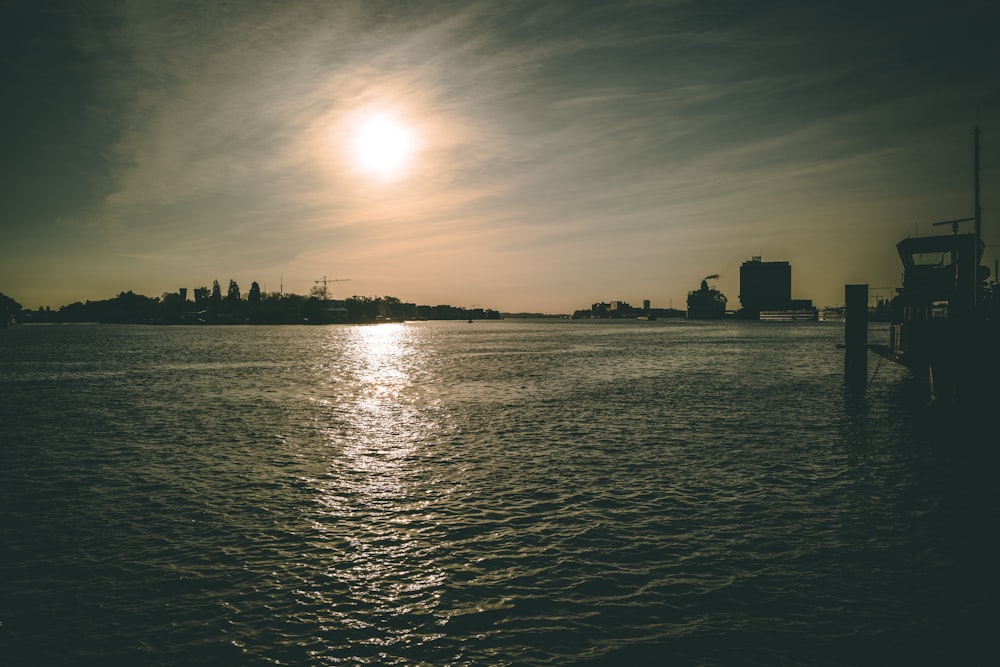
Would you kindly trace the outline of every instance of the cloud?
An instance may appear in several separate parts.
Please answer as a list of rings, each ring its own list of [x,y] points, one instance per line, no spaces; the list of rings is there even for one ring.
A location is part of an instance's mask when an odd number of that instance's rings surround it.
[[[102,204],[61,213],[106,239],[105,259],[142,257],[172,276],[183,271],[310,272],[333,264],[407,287],[417,273],[438,275],[441,294],[455,286],[447,267],[461,267],[470,291],[579,273],[578,289],[646,280],[653,265],[664,267],[658,281],[687,287],[686,278],[718,272],[720,262],[795,249],[794,261],[832,264],[855,255],[853,234],[868,233],[891,208],[947,209],[964,177],[946,186],[935,179],[965,156],[945,145],[971,124],[972,115],[955,114],[981,91],[996,102],[996,74],[985,65],[996,46],[968,47],[947,34],[926,54],[937,25],[952,26],[958,14],[931,3],[916,3],[900,14],[843,2],[834,8],[782,3],[596,2],[376,2],[358,1],[214,4],[126,2],[75,9],[77,50],[84,52],[92,96],[85,101],[95,127],[114,128],[113,141],[88,146],[110,170]],[[350,158],[351,130],[366,113],[389,112],[405,120],[421,140],[408,177],[386,183],[360,175]],[[971,53],[976,63],[965,69],[941,67]],[[605,259],[615,254],[643,259],[628,266]]]

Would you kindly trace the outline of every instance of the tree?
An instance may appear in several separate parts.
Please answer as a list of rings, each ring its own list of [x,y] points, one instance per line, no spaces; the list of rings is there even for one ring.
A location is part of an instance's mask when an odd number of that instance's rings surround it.
[[[0,293],[0,327],[5,326],[11,322],[22,309],[22,306],[12,298]]]
[[[248,302],[252,304],[259,304],[261,301],[261,292],[258,284],[255,280],[252,284],[248,294]]]
[[[234,305],[240,301],[240,289],[236,281],[230,278],[226,299],[227,303]]]
[[[218,304],[221,300],[221,288],[218,280],[214,280],[210,299],[214,304]]]
[[[171,322],[181,321],[184,312],[187,306],[186,302],[179,293],[166,292],[160,298],[160,319],[164,321]]]

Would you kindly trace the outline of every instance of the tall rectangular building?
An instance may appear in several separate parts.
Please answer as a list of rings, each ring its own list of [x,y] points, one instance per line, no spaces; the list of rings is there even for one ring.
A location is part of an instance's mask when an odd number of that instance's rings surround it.
[[[758,313],[763,310],[785,310],[791,308],[791,267],[787,261],[762,261],[758,255],[742,264],[740,270],[740,292],[739,296],[742,308],[749,314]]]

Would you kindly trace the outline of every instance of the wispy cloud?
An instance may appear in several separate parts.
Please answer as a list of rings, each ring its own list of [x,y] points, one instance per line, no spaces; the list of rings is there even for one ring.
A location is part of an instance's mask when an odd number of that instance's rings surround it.
[[[955,113],[981,90],[998,90],[976,81],[993,46],[971,49],[979,64],[960,74],[942,68],[964,44],[947,37],[937,52],[924,54],[936,26],[958,20],[921,2],[899,16],[848,1],[832,9],[783,3],[597,2],[377,2],[357,1],[214,4],[126,2],[73,13],[95,95],[86,102],[95,120],[115,130],[114,140],[97,148],[109,167],[106,195],[98,207],[77,210],[78,230],[102,231],[113,258],[144,258],[172,283],[193,272],[322,273],[331,264],[392,292],[411,287],[440,300],[459,283],[470,292],[536,299],[539,289],[513,292],[513,286],[537,280],[555,284],[548,303],[595,298],[610,284],[681,298],[692,280],[760,252],[795,252],[790,261],[836,269],[854,259],[856,239],[890,208],[947,207],[952,186],[909,187],[939,171],[926,156],[953,160],[945,143],[972,123]],[[382,182],[359,173],[351,154],[352,132],[364,113],[391,112],[404,120],[420,140],[407,178]]]

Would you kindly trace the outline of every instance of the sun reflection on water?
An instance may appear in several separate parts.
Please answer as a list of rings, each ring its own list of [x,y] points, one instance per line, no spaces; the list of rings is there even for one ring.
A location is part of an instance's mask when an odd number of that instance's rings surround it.
[[[403,386],[408,383],[407,365],[412,359],[412,349],[408,344],[406,327],[402,324],[385,324],[377,326],[359,327],[354,331],[355,339],[352,352],[356,357],[358,365],[358,381],[377,394],[394,394]]]
[[[422,451],[436,420],[408,391],[413,381],[414,364],[422,363],[414,353],[413,330],[400,323],[342,329],[336,335],[345,335],[342,363],[334,365],[343,377],[331,378],[330,389],[349,389],[328,400],[330,427],[326,433],[334,452],[329,472],[318,480],[318,512],[312,524],[319,542],[329,545],[324,575],[337,593],[329,595],[332,624],[357,635],[352,642],[371,645],[427,642],[439,636],[440,621],[436,613],[446,577],[439,561],[439,521],[433,506],[433,478],[426,470],[427,455]],[[358,627],[357,620],[361,618],[385,618],[381,627]],[[398,627],[423,628],[424,632],[397,636]],[[401,615],[409,618],[411,622],[399,624]]]

